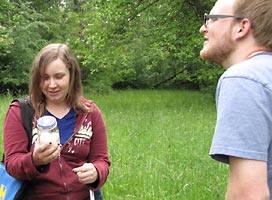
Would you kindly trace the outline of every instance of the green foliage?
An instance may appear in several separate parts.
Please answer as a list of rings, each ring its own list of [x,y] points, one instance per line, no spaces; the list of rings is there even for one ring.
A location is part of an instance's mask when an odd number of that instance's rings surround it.
[[[79,42],[85,46],[86,51],[81,54],[84,54],[82,63],[85,69],[89,69],[89,76],[86,77],[89,82],[101,84],[97,79],[101,80],[118,88],[126,87],[139,88],[151,88],[159,86],[164,87],[163,82],[170,83],[170,87],[178,83],[182,84],[189,82],[197,88],[201,88],[206,80],[204,76],[199,76],[200,70],[211,65],[205,65],[203,61],[199,58],[200,45],[202,45],[201,36],[198,31],[200,25],[196,26],[199,22],[199,17],[192,10],[192,5],[185,4],[187,2],[173,1],[153,1],[132,3],[129,1],[107,1],[102,3],[99,1],[84,4],[81,14],[83,13],[85,19],[91,19],[92,23],[85,23],[83,34]]]
[[[202,17],[204,12],[208,12],[214,2],[210,0],[201,1],[197,0],[158,0],[146,1],[116,0],[110,1],[100,0],[90,1],[86,0],[76,1],[67,0],[37,1],[25,0],[21,1],[5,2],[0,6],[1,11],[0,18],[0,70],[2,71],[0,84],[18,86],[26,85],[28,81],[27,75],[29,67],[34,57],[43,45],[54,42],[60,42],[67,43],[77,57],[82,69],[82,80],[84,85],[92,88],[96,91],[108,91],[112,88],[187,88],[202,89],[210,86],[214,87],[221,71],[215,66],[200,59],[199,52],[202,47],[203,39],[198,30],[202,24]]]
[[[38,49],[39,49],[44,45],[45,41],[41,37],[41,33],[48,27],[43,23],[41,22],[42,16],[37,13],[29,8],[27,4],[17,3],[6,3],[5,7],[1,7],[2,11],[1,12],[5,19],[1,21],[2,25],[0,35],[0,49],[2,49],[0,56],[0,68],[1,72],[0,77],[0,85],[2,85],[2,89],[9,88],[16,91],[21,88],[24,89],[26,85],[28,85],[29,78],[28,77],[30,67],[35,54],[36,54]]]

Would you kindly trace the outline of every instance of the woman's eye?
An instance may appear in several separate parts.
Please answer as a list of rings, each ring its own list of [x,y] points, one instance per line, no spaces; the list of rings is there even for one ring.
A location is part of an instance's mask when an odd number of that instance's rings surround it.
[[[56,79],[61,79],[65,76],[62,74],[58,74],[57,76],[56,74]]]
[[[49,78],[49,76],[42,76],[43,81],[44,80],[48,80]]]

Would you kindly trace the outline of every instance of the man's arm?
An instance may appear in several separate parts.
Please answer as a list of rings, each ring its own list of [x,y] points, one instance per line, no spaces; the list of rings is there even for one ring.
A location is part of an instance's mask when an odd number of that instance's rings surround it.
[[[270,200],[270,195],[268,186],[267,167],[267,163],[264,161],[251,160],[234,157],[230,157],[230,169],[229,182],[226,196],[226,200]]]

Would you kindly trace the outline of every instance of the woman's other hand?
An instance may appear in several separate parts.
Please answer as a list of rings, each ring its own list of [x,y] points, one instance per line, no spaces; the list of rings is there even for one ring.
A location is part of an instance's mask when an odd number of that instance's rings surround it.
[[[78,176],[80,182],[84,184],[88,184],[92,183],[96,181],[98,177],[98,173],[95,167],[92,163],[86,163],[80,167],[74,168],[73,170]]]

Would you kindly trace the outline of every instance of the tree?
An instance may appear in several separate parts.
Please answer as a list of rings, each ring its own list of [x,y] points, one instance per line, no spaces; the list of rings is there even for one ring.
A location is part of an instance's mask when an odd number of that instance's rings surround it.
[[[164,1],[157,0],[149,1],[116,1],[99,1],[85,2],[82,7],[82,18],[85,20],[81,37],[78,41],[85,49],[82,55],[83,64],[86,74],[90,75],[85,77],[88,82],[104,85],[111,84],[110,86],[119,87],[148,88],[159,86],[166,82],[172,87],[175,85],[180,88],[179,84],[191,84],[195,88],[201,87],[205,81],[206,76],[200,76],[199,74],[205,66],[210,67],[207,63],[203,62],[199,57],[199,52],[202,41],[202,37],[199,33],[199,28],[201,25],[203,13],[201,10],[206,10],[211,1],[206,1],[201,4],[200,1]]]
[[[210,85],[213,87],[222,71],[218,67],[200,59],[199,52],[203,43],[203,37],[198,33],[203,21],[203,13],[207,12],[214,2],[210,0],[151,0],[147,1],[139,0],[134,1],[130,0],[57,0],[43,1],[23,0],[1,3],[2,11],[0,15],[1,24],[0,31],[1,36],[0,47],[3,51],[0,55],[1,69],[4,73],[1,78],[0,84],[16,87],[21,86],[25,87],[27,70],[34,56],[43,45],[54,42],[60,42],[67,43],[77,57],[82,69],[82,77],[83,83],[98,91],[106,91],[112,88],[155,88],[160,87],[201,89]],[[19,79],[16,79],[18,71],[22,72]]]
[[[29,79],[28,77],[29,71],[34,55],[37,51],[42,46],[45,41],[41,38],[41,32],[48,27],[40,21],[42,16],[37,13],[29,8],[26,4],[5,2],[5,3],[0,5],[2,9],[1,13],[3,17],[2,24],[1,38],[6,38],[0,42],[0,48],[3,48],[3,53],[0,54],[0,68],[1,72],[0,77],[0,84],[2,89],[7,90],[8,89],[16,92],[27,89]]]

